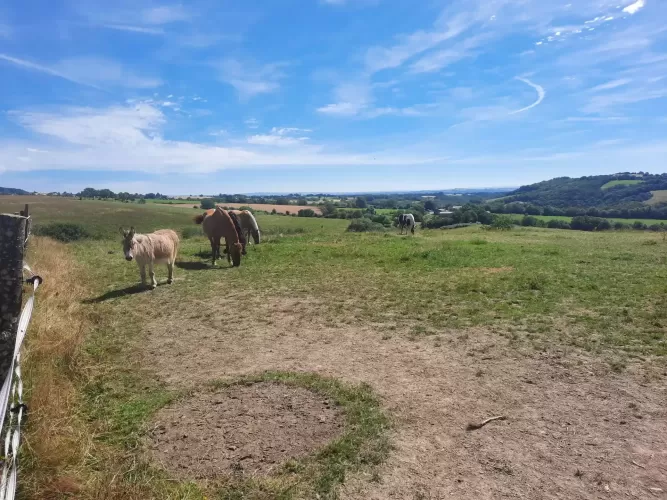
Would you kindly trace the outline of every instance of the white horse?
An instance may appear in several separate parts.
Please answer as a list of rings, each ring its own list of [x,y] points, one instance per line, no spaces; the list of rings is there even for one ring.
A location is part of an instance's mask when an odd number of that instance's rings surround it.
[[[123,236],[123,249],[126,260],[129,261],[136,260],[140,272],[142,285],[146,286],[146,265],[148,267],[151,283],[150,287],[154,290],[157,286],[153,265],[155,264],[167,264],[168,268],[168,278],[167,283],[171,284],[173,281],[173,271],[175,260],[177,256],[179,243],[179,237],[174,231],[167,229],[161,230],[148,234],[136,234],[133,227],[128,231],[120,228],[120,231]]]
[[[250,242],[251,235],[255,244],[260,244],[260,233],[258,225],[251,211],[245,210],[233,210],[229,212],[235,213],[239,220],[242,229],[246,236],[246,241]]]
[[[413,214],[399,214],[398,219],[400,230],[400,234],[403,234],[404,227],[407,235],[408,228],[414,236],[416,222]]]

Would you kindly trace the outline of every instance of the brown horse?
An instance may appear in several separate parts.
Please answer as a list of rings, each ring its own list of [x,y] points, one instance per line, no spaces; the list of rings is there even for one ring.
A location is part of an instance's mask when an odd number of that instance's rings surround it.
[[[215,265],[216,259],[220,257],[220,241],[224,237],[228,253],[228,261],[232,262],[235,267],[240,266],[242,250],[243,248],[239,240],[238,234],[234,224],[228,212],[218,207],[207,211],[203,214],[195,217],[195,223],[202,224],[204,233],[208,237],[211,244],[212,254],[212,264]]]

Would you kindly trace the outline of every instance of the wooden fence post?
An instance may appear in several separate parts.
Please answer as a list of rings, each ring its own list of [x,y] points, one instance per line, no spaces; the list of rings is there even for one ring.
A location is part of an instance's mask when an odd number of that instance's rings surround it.
[[[0,214],[0,385],[4,380],[10,368],[13,359],[19,319],[22,303],[23,281],[23,268],[27,218],[20,215]]]

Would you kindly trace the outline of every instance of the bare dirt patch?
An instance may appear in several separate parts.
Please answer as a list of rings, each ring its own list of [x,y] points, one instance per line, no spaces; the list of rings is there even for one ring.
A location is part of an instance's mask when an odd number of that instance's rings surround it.
[[[215,301],[216,318],[193,318],[176,309],[150,326],[144,357],[168,385],[189,388],[203,381],[270,370],[308,371],[354,383],[365,382],[378,392],[395,420],[392,454],[375,479],[359,474],[348,477],[340,496],[349,499],[560,499],[577,500],[592,499],[663,498],[667,488],[667,398],[666,375],[660,371],[652,378],[631,371],[621,374],[611,372],[607,364],[578,350],[553,348],[542,353],[520,348],[507,338],[481,329],[439,332],[430,338],[412,342],[399,326],[389,338],[381,325],[356,324],[332,326],[319,317],[317,302],[256,296],[256,303],[247,298]],[[467,425],[495,415],[507,415],[507,420],[495,421],[476,431],[466,431]],[[250,312],[233,325],[224,319],[244,311]],[[270,323],[256,320],[270,317]]]
[[[238,385],[210,393],[200,393],[162,409],[156,414],[149,444],[151,455],[176,477],[184,479],[208,479],[241,474],[251,476],[269,474],[290,459],[300,458],[320,448],[341,433],[344,419],[332,402],[307,389],[275,383],[258,383],[250,385]]]

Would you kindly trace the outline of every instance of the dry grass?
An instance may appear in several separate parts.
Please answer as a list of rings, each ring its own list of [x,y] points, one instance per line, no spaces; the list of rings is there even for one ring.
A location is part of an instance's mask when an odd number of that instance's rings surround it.
[[[30,412],[25,434],[22,478],[21,482],[24,497],[33,499],[52,498],[58,493],[77,493],[80,488],[80,471],[92,446],[92,436],[78,410],[79,402],[75,380],[79,355],[88,325],[81,308],[80,300],[84,295],[83,281],[64,244],[45,238],[33,238],[30,243],[29,260],[34,270],[45,279],[37,294],[36,308],[29,327],[25,349],[24,368]]]
[[[651,190],[652,198],[646,201],[645,204],[652,205],[658,205],[667,202],[667,190],[657,190],[652,192]]]

